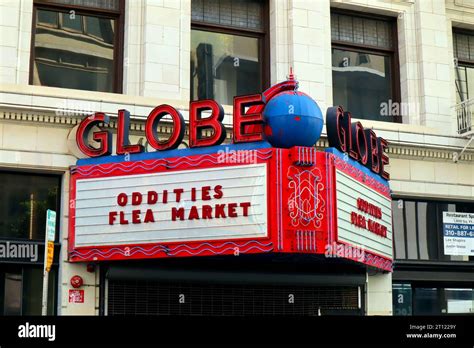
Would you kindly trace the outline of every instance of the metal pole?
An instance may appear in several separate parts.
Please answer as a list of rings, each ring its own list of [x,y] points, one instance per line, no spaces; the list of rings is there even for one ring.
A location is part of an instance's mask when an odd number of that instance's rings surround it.
[[[33,238],[33,231],[34,213],[34,193],[31,193],[30,198],[30,220],[29,239],[32,240]]]
[[[44,258],[43,280],[42,297],[42,316],[46,316],[47,314],[48,288],[48,283],[49,273],[46,268],[48,251],[48,214],[46,220],[45,237]]]
[[[46,271],[46,269],[44,269],[43,278],[43,284],[42,303],[42,316],[46,316],[47,315],[48,297],[48,286],[49,272]]]

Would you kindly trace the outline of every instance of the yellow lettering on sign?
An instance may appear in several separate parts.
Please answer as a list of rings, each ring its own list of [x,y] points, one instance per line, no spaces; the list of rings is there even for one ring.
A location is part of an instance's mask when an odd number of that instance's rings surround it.
[[[46,271],[49,272],[51,268],[52,262],[53,264],[54,250],[54,242],[48,241],[47,260],[46,267]]]

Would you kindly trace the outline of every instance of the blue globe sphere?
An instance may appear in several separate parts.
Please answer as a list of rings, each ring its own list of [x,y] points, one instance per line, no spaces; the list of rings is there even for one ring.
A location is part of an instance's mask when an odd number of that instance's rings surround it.
[[[264,132],[266,139],[272,146],[280,148],[289,148],[295,146],[313,146],[321,136],[324,121],[322,113],[316,102],[309,96],[304,93],[297,91],[286,91],[276,95],[267,103],[263,112],[263,116],[265,121]]]

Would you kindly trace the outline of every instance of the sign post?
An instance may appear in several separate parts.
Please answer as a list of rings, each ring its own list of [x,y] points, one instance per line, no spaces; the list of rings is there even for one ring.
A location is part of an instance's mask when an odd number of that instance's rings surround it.
[[[43,283],[42,304],[42,314],[43,316],[47,315],[48,287],[49,272],[53,261],[54,251],[55,230],[56,224],[56,212],[48,209],[47,212],[46,223],[45,240],[44,263]]]

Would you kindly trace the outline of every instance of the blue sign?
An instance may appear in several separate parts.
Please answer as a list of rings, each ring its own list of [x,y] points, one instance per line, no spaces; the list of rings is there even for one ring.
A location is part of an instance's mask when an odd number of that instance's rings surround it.
[[[47,241],[54,242],[55,238],[56,222],[56,212],[48,209],[47,212],[46,231]]]

